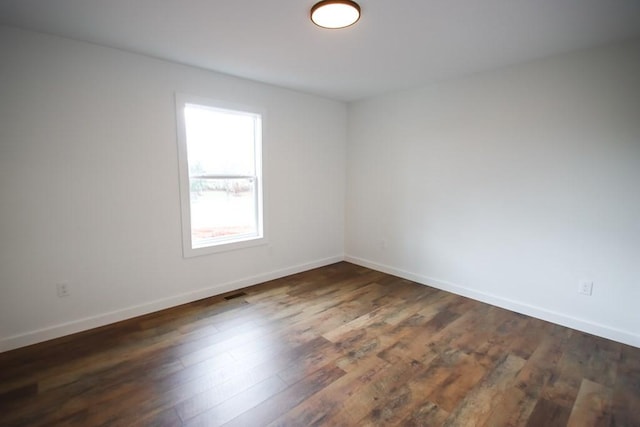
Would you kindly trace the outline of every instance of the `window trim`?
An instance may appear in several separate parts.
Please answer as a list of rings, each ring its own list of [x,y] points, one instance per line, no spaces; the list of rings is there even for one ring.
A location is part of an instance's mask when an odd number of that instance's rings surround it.
[[[262,148],[264,137],[265,111],[260,108],[221,101],[208,98],[180,93],[175,93],[178,155],[179,183],[180,195],[183,257],[188,258],[205,255],[264,245],[268,243],[265,230],[264,195],[263,152]],[[223,240],[213,245],[194,248],[192,243],[190,185],[184,108],[187,104],[195,104],[222,110],[227,110],[260,116],[260,128],[256,133],[255,149],[256,207],[256,216],[258,231],[258,236],[242,236],[235,238],[229,238],[229,242]]]

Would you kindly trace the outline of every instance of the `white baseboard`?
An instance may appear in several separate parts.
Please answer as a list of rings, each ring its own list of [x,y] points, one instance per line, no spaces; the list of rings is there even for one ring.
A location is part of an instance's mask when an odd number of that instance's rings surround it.
[[[254,276],[244,278],[239,280],[162,299],[61,324],[5,338],[0,339],[0,352],[7,351],[98,327],[213,296],[294,274],[342,261],[349,262],[449,292],[540,319],[640,348],[640,335],[631,332],[592,322],[506,298],[482,292],[469,288],[353,256],[346,255],[327,258]]]
[[[0,352],[7,351],[102,326],[187,303],[283,277],[339,262],[344,260],[344,256],[340,255],[265,273],[218,285],[211,287],[156,300],[150,302],[92,316],[5,338],[0,339]]]
[[[345,261],[406,279],[421,284],[429,286],[506,309],[577,330],[640,348],[640,335],[629,331],[622,330],[605,325],[578,318],[521,302],[486,293],[445,281],[410,272],[386,265],[353,256],[345,255]]]

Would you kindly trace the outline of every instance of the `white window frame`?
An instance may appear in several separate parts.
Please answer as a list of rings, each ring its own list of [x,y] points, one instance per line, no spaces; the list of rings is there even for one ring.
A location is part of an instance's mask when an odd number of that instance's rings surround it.
[[[183,256],[186,258],[267,244],[264,222],[263,180],[262,161],[262,144],[264,128],[264,119],[265,115],[263,109],[214,100],[198,96],[176,93],[175,97],[176,107],[177,131],[181,207]],[[190,182],[187,149],[186,127],[184,109],[187,104],[199,105],[215,109],[242,113],[259,116],[259,127],[256,131],[255,144],[255,171],[257,236],[241,236],[218,239],[209,246],[194,248],[192,240],[191,217]],[[228,178],[234,178],[230,174]]]

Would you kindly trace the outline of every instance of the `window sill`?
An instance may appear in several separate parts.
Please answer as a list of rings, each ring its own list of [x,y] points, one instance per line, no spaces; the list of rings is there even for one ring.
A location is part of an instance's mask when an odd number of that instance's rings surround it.
[[[230,242],[223,242],[215,245],[198,248],[191,248],[190,242],[185,242],[183,249],[183,258],[190,258],[212,254],[237,250],[247,248],[267,245],[269,241],[264,237],[250,237],[245,240],[241,240]]]

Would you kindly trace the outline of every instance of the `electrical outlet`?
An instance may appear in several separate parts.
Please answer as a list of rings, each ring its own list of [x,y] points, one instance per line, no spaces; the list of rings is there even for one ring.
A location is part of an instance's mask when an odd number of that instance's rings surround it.
[[[579,282],[579,284],[578,293],[583,295],[590,296],[592,295],[593,289],[593,281],[583,280]]]
[[[68,283],[59,283],[56,285],[57,295],[59,297],[66,297],[70,295],[70,292]]]

